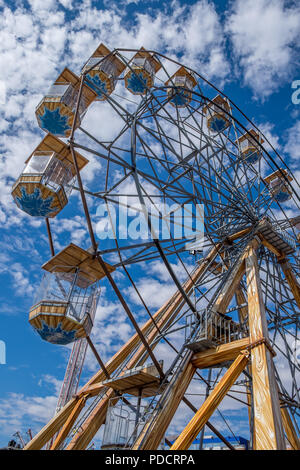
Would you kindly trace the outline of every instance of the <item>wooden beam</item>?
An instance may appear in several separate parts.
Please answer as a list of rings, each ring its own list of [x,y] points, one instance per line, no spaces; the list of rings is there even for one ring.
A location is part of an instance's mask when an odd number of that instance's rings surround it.
[[[251,226],[242,230],[231,235],[227,240],[231,242],[242,237],[247,234],[252,230],[252,226]]]
[[[238,306],[245,305],[244,307],[239,308],[238,312],[239,312],[239,320],[245,324],[248,319],[248,309],[247,300],[242,289],[241,283],[237,289],[235,295]],[[254,427],[252,421],[252,391],[251,384],[249,378],[247,378],[246,388],[247,392],[246,396],[248,405],[248,414],[249,428]],[[251,364],[247,364],[247,371],[250,376],[252,375],[251,368]],[[252,441],[252,445],[255,446],[254,439],[254,434],[253,432]]]
[[[230,450],[236,450],[224,436],[208,421],[207,420],[206,425]],[[197,413],[197,408],[185,397],[183,397],[182,401],[195,413]],[[173,445],[171,444],[169,447],[170,447]]]
[[[296,277],[289,262],[285,259],[281,260],[279,259],[278,261],[284,273],[286,279],[289,285],[299,309],[300,309],[300,287],[299,285]]]
[[[268,450],[285,449],[285,442],[280,412],[280,406],[272,356],[265,343],[263,343],[251,349],[252,383],[253,395],[254,417],[255,447],[258,450]],[[261,288],[256,251],[257,245],[249,248],[248,256],[246,259],[246,270],[248,301],[248,308],[249,330],[250,342],[254,343],[262,339],[269,340],[267,323]]]
[[[79,399],[78,399],[76,404],[64,425],[55,440],[50,449],[50,450],[54,450],[59,449],[60,445],[62,444],[64,440],[67,436],[76,420],[84,406],[85,406],[85,398],[81,398]]]
[[[290,416],[288,409],[282,406],[281,411],[281,415],[287,439],[294,450],[300,450],[300,441]]]
[[[192,362],[195,367],[201,369],[208,368],[216,365],[226,361],[230,361],[236,359],[240,352],[244,349],[249,345],[249,337],[248,337],[225,344],[223,344],[215,348],[209,349],[205,351],[194,354],[192,358]]]
[[[81,450],[86,448],[103,423],[105,422],[107,410],[109,404],[109,400],[115,397],[116,393],[113,389],[109,389],[105,395],[99,403],[93,410],[89,416],[88,425],[89,426],[85,425],[83,429],[80,426],[80,431],[77,432],[74,437],[66,448],[66,450]],[[118,403],[118,399],[116,398],[116,402],[114,404]]]
[[[171,384],[162,395],[162,406],[157,407],[154,413],[154,417],[151,416],[138,437],[132,449],[135,450],[156,450],[161,442],[166,431],[189,385],[193,377],[196,370],[190,361],[191,353],[190,351],[186,356],[185,362],[179,377],[176,377],[176,381],[171,382]]]
[[[249,353],[248,351],[242,351],[229,368],[206,400],[174,443],[170,450],[187,450],[190,446],[208,420],[237,379],[247,364],[248,363]]]

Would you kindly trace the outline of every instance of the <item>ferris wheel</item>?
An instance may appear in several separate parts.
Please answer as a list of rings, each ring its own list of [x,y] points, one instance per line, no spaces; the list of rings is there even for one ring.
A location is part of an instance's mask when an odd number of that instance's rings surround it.
[[[247,412],[252,449],[299,449],[299,319],[300,297],[298,250],[300,221],[298,183],[285,162],[262,133],[231,100],[193,69],[155,51],[119,49],[110,51],[102,43],[84,65],[79,76],[65,68],[36,108],[37,123],[47,134],[26,161],[25,169],[13,187],[12,194],[18,207],[32,216],[45,217],[52,256],[43,266],[45,274],[30,312],[29,321],[43,340],[57,344],[74,344],[67,370],[57,414],[27,445],[26,449],[39,449],[50,443],[51,449],[85,449],[103,424],[102,449],[155,449],[165,445],[175,449],[188,449],[198,435],[202,440],[206,426],[231,448],[232,444],[208,421],[214,412],[222,415],[221,403],[224,398],[240,403]],[[110,285],[135,331],[131,339],[105,364],[90,339],[101,285],[104,281]],[[66,206],[71,190],[80,194],[91,246],[88,251],[72,243],[55,255],[52,241],[51,220]],[[160,296],[159,288],[152,300],[146,300],[139,282],[141,270],[149,276],[154,262],[161,262],[173,287],[169,299],[154,311]],[[101,368],[84,387],[76,390],[88,341]],[[167,434],[178,409],[183,406],[194,414],[172,441]],[[88,163],[89,154],[101,162],[101,177],[97,176],[90,187],[82,182],[81,171]],[[145,324],[141,326],[129,303],[127,293],[130,286],[140,303]],[[83,125],[91,106],[95,117],[101,109],[98,132],[93,133]],[[96,216],[90,209],[96,201],[106,215],[106,225],[99,229]],[[101,131],[105,112],[113,125],[114,136],[107,139]],[[137,216],[130,228],[123,224],[128,211]],[[189,395],[198,395],[198,403],[190,402]],[[168,363],[164,364],[162,351],[168,351]],[[128,287],[120,284],[120,272]]]

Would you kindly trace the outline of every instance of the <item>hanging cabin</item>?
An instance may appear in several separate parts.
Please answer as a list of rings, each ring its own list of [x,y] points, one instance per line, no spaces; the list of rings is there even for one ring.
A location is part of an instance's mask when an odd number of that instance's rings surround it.
[[[20,209],[32,216],[52,218],[56,216],[66,205],[70,194],[76,173],[71,152],[69,146],[51,134],[47,134],[27,160],[24,170],[12,188],[12,195],[15,202]],[[75,152],[79,170],[81,170],[89,161],[77,152]]]
[[[115,89],[117,79],[124,70],[126,65],[114,54],[110,54],[111,52],[105,45],[101,43],[83,67],[81,72],[86,74],[86,84],[97,93],[96,101],[104,101]]]
[[[182,66],[177,70],[165,84],[165,85],[170,87],[167,90],[167,94],[170,104],[175,107],[183,108],[191,101],[192,97],[192,90],[197,85],[197,81],[193,74],[186,69]]]
[[[89,252],[71,243],[55,256],[42,266],[45,271],[40,287],[37,292],[34,304],[30,309],[29,322],[43,340],[56,344],[68,344],[80,338],[88,336],[93,326],[93,320],[100,292],[99,282],[105,275],[97,259]],[[105,263],[109,272],[115,271],[113,267]]]
[[[155,402],[144,397],[138,396],[137,399],[127,395],[127,396],[122,395],[109,400],[106,416],[102,441],[101,450],[126,450],[131,448],[145,425],[146,420],[155,408]]]
[[[160,70],[161,66],[159,62],[148,52],[142,47],[133,57],[130,61],[124,75],[125,86],[132,94],[137,95],[144,95],[148,89],[152,87],[154,83],[154,78],[156,73]]]
[[[206,310],[199,312],[199,316],[198,318],[193,314],[194,321],[192,323],[193,328],[197,323],[197,333],[190,343],[186,344],[188,348],[195,352],[201,352],[207,349],[215,348],[220,345],[239,339],[241,332],[240,325],[234,322],[230,316],[216,312],[212,310]]]
[[[260,135],[253,129],[251,129],[238,138],[236,142],[237,142],[242,156],[244,160],[251,164],[257,163],[261,155],[261,151],[257,142],[258,141],[261,145],[264,141]]]
[[[70,136],[71,131],[75,117],[75,113],[80,85],[80,78],[66,67],[43,98],[36,108],[36,115],[38,123],[42,130],[49,132],[58,137],[64,137],[66,138]],[[79,127],[82,119],[88,107],[96,99],[97,93],[84,82],[83,86],[75,128]]]
[[[285,202],[291,198],[291,190],[287,181],[285,180],[291,181],[293,180],[292,176],[288,174],[287,170],[283,169],[280,169],[271,174],[267,176],[264,180],[267,185],[269,189],[270,196],[276,201],[281,203]]]
[[[203,111],[206,116],[207,124],[208,129],[213,133],[217,133],[222,132],[230,126],[230,121],[227,113],[230,113],[230,107],[226,99],[221,96],[222,95],[218,95],[209,103],[203,107]]]

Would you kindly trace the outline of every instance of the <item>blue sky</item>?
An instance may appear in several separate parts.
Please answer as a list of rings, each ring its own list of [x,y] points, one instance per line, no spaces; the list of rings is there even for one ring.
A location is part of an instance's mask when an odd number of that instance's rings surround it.
[[[10,188],[22,170],[24,162],[44,134],[37,126],[34,110],[45,91],[65,65],[76,73],[101,41],[109,47],[151,48],[177,59],[197,70],[227,94],[262,130],[299,178],[300,138],[300,106],[292,103],[292,82],[300,79],[300,11],[299,2],[275,0],[191,1],[115,1],[35,0],[10,2],[0,1],[0,78],[5,95],[0,100],[0,294],[0,340],[5,341],[7,349],[7,364],[0,367],[0,445],[5,445],[12,433],[30,428],[35,432],[52,416],[68,356],[68,349],[43,342],[28,324],[28,311],[41,276],[41,266],[50,256],[45,225],[41,219],[33,219],[18,210],[11,198]],[[94,341],[105,359],[130,336],[132,330],[109,287],[104,282],[94,332]],[[78,197],[73,194],[69,204],[53,223],[56,251],[72,241],[85,248],[90,246]],[[140,267],[141,289],[149,300],[159,288],[164,301],[170,292],[170,281],[158,264],[153,267],[152,277],[145,283],[145,272]],[[92,187],[102,172],[98,160],[89,157],[91,162],[82,173],[85,186]],[[96,363],[89,353],[82,379],[89,378],[96,369]],[[107,135],[113,135],[114,125],[101,113],[98,121]],[[234,424],[239,421],[239,409],[228,408],[224,411]],[[132,293],[129,302],[139,312],[139,307]],[[224,424],[216,418],[216,422],[225,433]],[[87,114],[86,119],[93,129],[92,118]],[[116,314],[119,320],[118,329],[115,324]],[[152,300],[154,309],[159,306]]]

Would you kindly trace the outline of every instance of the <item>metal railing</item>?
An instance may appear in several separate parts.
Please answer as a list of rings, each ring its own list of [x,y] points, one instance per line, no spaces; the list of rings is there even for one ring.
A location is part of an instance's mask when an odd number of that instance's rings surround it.
[[[186,338],[186,343],[193,344],[198,344],[200,348],[203,347],[203,349],[227,343],[241,338],[242,332],[240,325],[235,322],[229,317],[210,310],[204,309],[198,312],[198,317],[193,314],[187,315],[186,320],[186,328],[185,332]],[[195,334],[192,334],[193,330]]]
[[[104,449],[130,449],[143,428],[147,420],[152,414],[155,407],[156,401],[154,402],[152,398],[133,397],[126,394],[126,403],[124,402],[122,397],[115,397],[109,400],[109,404],[106,419],[101,448]]]

